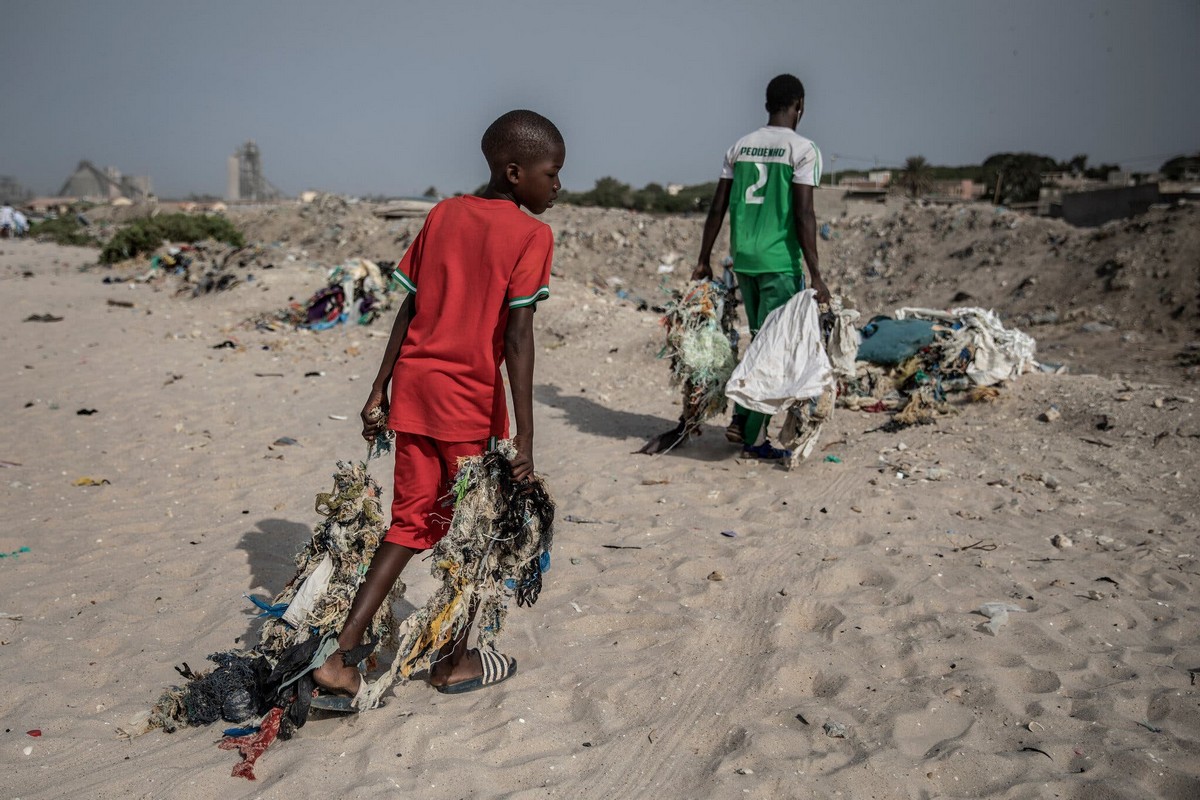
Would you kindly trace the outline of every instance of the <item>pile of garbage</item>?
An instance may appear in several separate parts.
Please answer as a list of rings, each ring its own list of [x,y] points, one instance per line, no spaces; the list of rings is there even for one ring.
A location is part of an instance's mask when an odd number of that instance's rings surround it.
[[[275,268],[274,259],[267,249],[258,245],[237,247],[213,240],[204,240],[190,244],[176,244],[164,243],[151,254],[148,267],[132,278],[136,282],[147,283],[174,280],[178,283],[174,293],[194,297],[228,290],[242,283],[255,281],[255,272]],[[139,258],[113,266],[116,271],[131,267],[141,268],[145,261]],[[121,283],[130,279],[116,275],[108,275],[103,279],[105,283]]]
[[[892,417],[880,429],[888,432],[935,421],[936,416],[950,412],[949,397],[955,394],[977,401],[992,401],[999,393],[995,387],[1037,368],[1035,340],[1023,332],[1003,326],[994,311],[964,306],[946,311],[916,308],[900,308],[891,316],[877,316],[861,329],[852,373],[843,367],[838,372],[838,406],[862,411],[892,413]]]
[[[325,267],[353,258],[366,256],[380,262],[399,261],[423,224],[423,214],[388,220],[377,215],[379,205],[338,195],[316,194],[308,203],[290,203],[244,208],[231,207],[229,214],[249,241],[258,242],[276,252],[280,262],[307,264]]]
[[[364,258],[352,258],[329,270],[325,286],[319,289],[304,303],[292,303],[285,309],[272,313],[265,313],[251,319],[250,323],[258,330],[275,331],[288,327],[298,327],[316,331],[325,330],[344,324],[368,325],[404,299],[406,293],[394,277],[385,278],[377,263]]]
[[[1078,228],[1056,219],[1038,217],[988,205],[932,206],[911,202],[884,216],[848,216],[831,219],[820,250],[828,279],[852,296],[858,308],[885,309],[904,304],[938,307],[974,305],[995,309],[1008,323],[1024,327],[1062,325],[1083,333],[1124,332],[1139,337],[1150,319],[1170,338],[1181,343],[1191,338],[1200,312],[1196,291],[1200,258],[1200,205],[1182,201],[1132,219],[1112,221],[1097,228]]]

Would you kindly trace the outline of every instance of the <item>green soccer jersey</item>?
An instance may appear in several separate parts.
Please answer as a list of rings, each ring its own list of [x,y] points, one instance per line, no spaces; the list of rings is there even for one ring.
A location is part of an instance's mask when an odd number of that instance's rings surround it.
[[[802,268],[802,257],[793,204],[792,184],[819,186],[821,174],[821,155],[813,142],[784,127],[765,126],[742,138],[727,152],[720,178],[733,180],[730,198],[731,250],[735,272],[749,275],[756,274],[800,272]]]

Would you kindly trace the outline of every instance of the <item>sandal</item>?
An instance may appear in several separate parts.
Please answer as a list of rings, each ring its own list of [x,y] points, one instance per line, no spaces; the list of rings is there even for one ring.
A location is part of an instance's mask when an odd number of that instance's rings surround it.
[[[313,683],[313,692],[308,705],[310,709],[339,713],[358,713],[360,709],[359,702],[367,688],[367,683],[365,670],[366,664],[365,660],[357,663],[358,683],[357,690],[352,694],[345,690],[331,689],[324,687],[319,684]],[[334,654],[342,654],[344,664],[346,658],[351,657],[349,652],[339,648]]]
[[[517,663],[512,657],[498,653],[490,648],[476,650],[479,654],[483,672],[479,677],[435,687],[439,693],[452,694],[463,693],[472,691],[502,682],[516,673]]]
[[[744,434],[745,418],[734,414],[731,423],[725,428],[725,438],[731,443],[736,444],[740,444],[744,443]]]
[[[747,458],[763,460],[780,460],[792,457],[792,452],[789,450],[772,446],[769,440],[764,440],[761,444],[753,446],[747,445],[742,448],[742,457]]]

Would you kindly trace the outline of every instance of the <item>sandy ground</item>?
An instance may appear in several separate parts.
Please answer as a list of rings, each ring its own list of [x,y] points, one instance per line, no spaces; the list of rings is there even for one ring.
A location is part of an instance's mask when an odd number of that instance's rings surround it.
[[[292,575],[291,557],[313,530],[312,496],[326,489],[336,460],[363,456],[355,419],[384,344],[383,328],[272,334],[241,328],[240,320],[315,289],[313,272],[278,269],[225,294],[184,301],[152,285],[102,284],[93,251],[0,241],[0,285],[11,315],[0,332],[5,378],[0,384],[0,492],[9,521],[0,531],[0,558],[1,795],[24,798],[395,797],[1195,798],[1200,795],[1200,700],[1192,670],[1199,667],[1196,385],[1149,385],[1098,376],[1027,375],[992,404],[967,406],[937,424],[893,434],[871,432],[879,416],[839,411],[813,460],[793,472],[737,459],[715,424],[688,447],[654,458],[630,455],[645,438],[670,426],[678,413],[677,393],[668,386],[657,317],[564,279],[538,314],[537,461],[560,504],[554,565],[537,606],[512,612],[505,645],[520,661],[520,674],[497,688],[450,699],[417,682],[400,688],[385,708],[362,716],[316,719],[259,760],[256,784],[229,777],[236,756],[215,748],[220,726],[122,740],[115,731],[179,678],[172,667],[252,640],[255,625],[243,593],[273,594]],[[1024,608],[993,636],[976,610],[983,602],[1008,602]],[[423,600],[432,582],[420,564],[411,571],[410,598]],[[1050,424],[1037,419],[1053,403],[1063,416]],[[22,322],[44,312],[63,316],[60,322]],[[845,725],[843,739],[826,735],[826,722]],[[110,482],[94,488],[72,485],[84,476]],[[376,463],[375,474],[388,486],[391,465]],[[1066,550],[1051,545],[1056,533],[1074,541]]]

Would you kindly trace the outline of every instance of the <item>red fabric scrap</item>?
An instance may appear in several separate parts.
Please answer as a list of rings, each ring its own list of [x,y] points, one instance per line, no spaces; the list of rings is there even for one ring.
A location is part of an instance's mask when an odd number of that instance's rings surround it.
[[[255,781],[254,764],[276,738],[281,724],[283,709],[275,706],[263,719],[258,733],[239,737],[228,737],[217,744],[219,748],[225,750],[238,750],[244,760],[234,767],[231,774]]]

